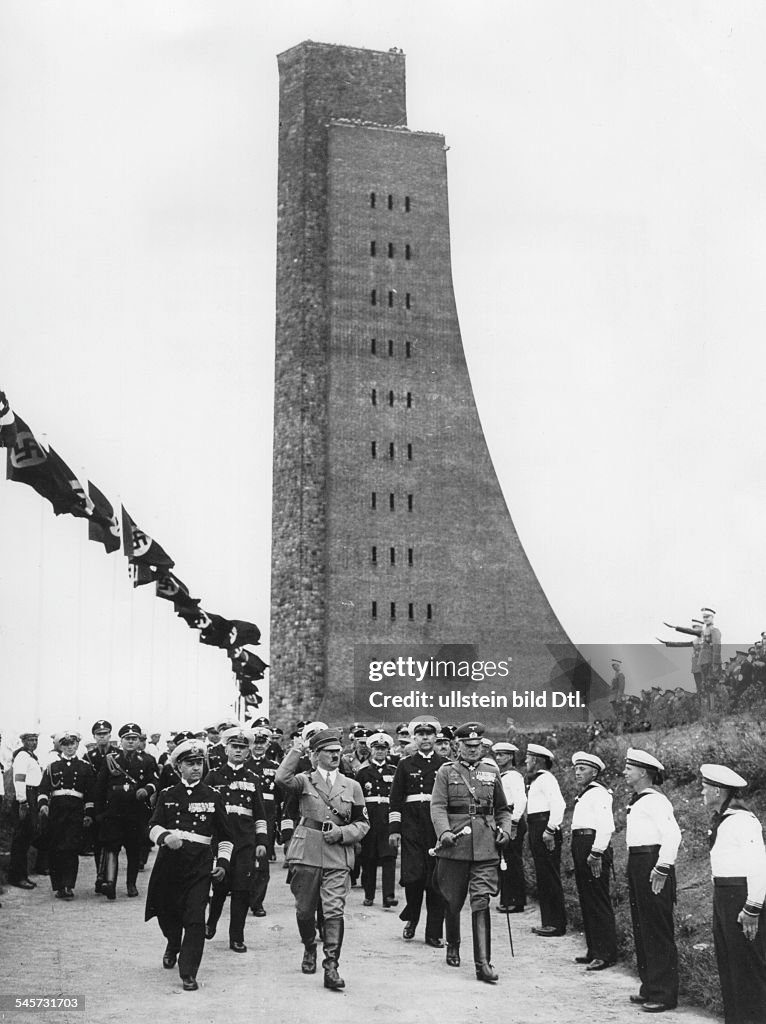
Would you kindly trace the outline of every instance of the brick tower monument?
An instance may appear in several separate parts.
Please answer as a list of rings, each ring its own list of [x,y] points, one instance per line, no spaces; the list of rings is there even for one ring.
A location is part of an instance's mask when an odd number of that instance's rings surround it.
[[[371,722],[406,718],[424,710],[366,710],[357,703],[364,654],[462,654],[470,660],[514,657],[511,677],[460,684],[463,691],[549,688],[561,682],[560,667],[574,652],[525,555],[496,478],[478,416],[462,346],[451,276],[445,143],[441,134],[410,131],[406,126],[404,55],[307,41],[279,55],[280,84],[271,648],[271,714],[283,720],[316,717],[345,724],[354,715]],[[463,720],[472,712],[441,711],[441,721]]]

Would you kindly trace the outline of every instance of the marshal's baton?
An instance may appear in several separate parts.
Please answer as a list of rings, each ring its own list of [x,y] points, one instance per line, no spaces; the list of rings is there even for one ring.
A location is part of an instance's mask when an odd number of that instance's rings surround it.
[[[466,824],[461,830],[453,834],[457,837],[464,835],[470,835],[472,831],[470,824]],[[429,849],[428,852],[429,856],[435,856],[437,852],[441,849],[443,845],[440,838],[434,847]]]

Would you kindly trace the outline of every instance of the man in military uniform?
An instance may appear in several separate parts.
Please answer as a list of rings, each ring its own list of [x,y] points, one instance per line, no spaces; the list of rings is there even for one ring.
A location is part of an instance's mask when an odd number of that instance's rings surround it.
[[[468,894],[470,898],[475,971],[478,980],[493,984],[498,977],[491,964],[491,927],[489,901],[498,891],[499,848],[505,846],[510,839],[511,818],[498,767],[493,760],[482,757],[482,739],[485,729],[480,723],[470,722],[457,728],[458,759],[440,766],[434,782],[430,812],[436,836],[437,882],[446,906],[446,961],[449,966],[460,967],[460,912]]]
[[[38,811],[42,820],[47,819],[47,830],[51,886],[59,899],[73,900],[79,864],[79,852],[83,839],[83,828],[89,829],[92,823],[95,776],[92,766],[76,756],[80,735],[74,729],[56,735],[60,751],[60,758],[52,762],[44,771],[38,794]]]
[[[119,731],[122,750],[107,755],[96,782],[96,820],[100,822],[100,838],[104,857],[102,892],[110,900],[115,900],[119,851],[124,846],[127,857],[127,896],[138,897],[136,883],[140,861],[141,843],[147,822],[147,813],[150,799],[157,789],[158,777],[156,761],[151,756],[137,751],[141,730],[135,722],[125,724]]]
[[[346,775],[353,778],[364,765],[368,763],[370,755],[368,743],[369,738],[372,734],[371,730],[362,726],[355,729],[352,734],[352,750],[348,753],[343,755],[341,761],[342,769]]]
[[[304,945],[302,973],[310,974],[316,972],[316,941],[315,918],[317,903],[321,898],[324,914],[324,987],[334,990],[345,988],[345,982],[337,973],[343,938],[345,902],[350,888],[350,872],[354,859],[353,846],[362,840],[369,828],[363,794],[358,783],[342,775],[338,770],[342,748],[338,730],[326,729],[314,734],[309,742],[310,749],[316,757],[316,769],[296,775],[295,771],[304,752],[304,742],[298,737],[277,771],[277,784],[298,797],[300,817],[290,844],[289,857],[292,872],[291,887],[295,899],[298,930]]]
[[[527,747],[526,767],[528,775],[527,813],[529,844],[535,869],[542,926],[531,929],[535,934],[545,937],[562,936],[566,931],[566,914],[560,868],[562,843],[561,826],[565,809],[565,802],[556,779],[550,770],[555,759],[551,750],[539,744],[529,743]]]
[[[164,969],[172,969],[177,962],[184,990],[191,991],[198,989],[196,977],[204,950],[205,910],[211,881],[219,883],[225,880],[233,849],[233,837],[221,795],[200,780],[205,762],[205,745],[197,740],[186,740],[175,747],[170,756],[181,775],[181,782],[159,794],[156,808],[150,822],[150,836],[159,848],[147,891],[145,921],[155,916],[168,943],[162,961]],[[213,843],[217,843],[217,858],[213,857]]]
[[[526,905],[526,882],[523,859],[523,845],[527,830],[525,815],[527,800],[523,776],[516,766],[516,756],[520,749],[512,742],[502,741],[493,745],[493,755],[500,771],[501,779],[511,817],[510,840],[503,848],[501,870],[499,874],[500,892],[499,911],[506,913],[522,913]]]
[[[237,726],[239,723],[232,718],[226,718],[215,725],[206,728],[207,756],[207,766],[208,770],[221,767],[227,763],[227,757],[225,747],[220,738],[222,731]]]
[[[578,789],[571,825],[572,835],[572,857],[587,946],[585,955],[576,957],[575,962],[586,964],[589,972],[600,971],[613,965],[617,958],[616,923],[610,896],[610,876],[613,860],[610,842],[614,829],[611,792],[598,780],[605,767],[601,758],[590,752],[578,751],[571,757]]]
[[[14,753],[12,763],[12,772],[15,798],[12,807],[13,831],[11,842],[8,880],[11,885],[28,890],[36,889],[36,883],[28,878],[28,855],[37,822],[37,798],[42,772],[36,752],[39,734],[35,732],[25,732],[20,735],[21,746]]]
[[[250,907],[255,917],[263,917],[267,915],[263,905],[270,879],[270,862],[275,860],[275,844],[277,821],[280,810],[275,780],[278,763],[267,757],[266,752],[271,736],[271,730],[264,726],[258,726],[252,730],[253,738],[250,758],[247,763],[248,768],[257,776],[260,783],[265,810],[267,831],[266,848],[266,856],[259,858],[256,862],[250,896]]]
[[[389,795],[396,768],[387,757],[393,745],[393,737],[381,731],[369,736],[371,759],[357,774],[357,781],[362,788],[370,822],[370,829],[361,844],[361,879],[364,892],[364,906],[373,906],[375,895],[378,865],[381,869],[382,902],[385,908],[397,906],[399,901],[395,898],[395,877],[396,853],[388,842]]]
[[[92,735],[96,745],[86,753],[83,759],[92,767],[94,774],[94,780],[97,779],[107,755],[111,750],[111,736],[112,724],[103,718],[95,722],[92,727]],[[93,852],[96,870],[95,892],[100,893],[104,881],[102,871],[104,863],[103,852],[97,829],[92,829],[92,836]]]
[[[677,951],[674,934],[673,909],[676,894],[675,861],[682,837],[669,800],[656,787],[663,782],[664,767],[658,759],[646,751],[628,748],[623,775],[632,792],[626,822],[626,841],[628,849],[628,883],[637,965],[641,982],[639,994],[629,996],[632,1003],[639,1004],[648,1012],[662,1012],[677,1006],[679,980]]]
[[[617,734],[621,734],[623,729],[623,705],[625,690],[625,678],[622,668],[622,663],[620,659],[612,658],[611,665],[614,674],[610,684],[610,692],[609,699],[616,725],[616,730]]]
[[[247,952],[244,940],[244,928],[256,864],[267,860],[267,833],[266,816],[259,777],[248,767],[252,732],[240,726],[224,729],[220,735],[226,751],[227,763],[209,772],[205,779],[206,785],[220,793],[224,802],[234,843],[230,866],[226,879],[214,884],[206,930],[206,938],[213,939],[226,897],[230,893],[230,923],[229,932],[230,948],[237,953]]]
[[[715,697],[715,688],[718,682],[721,671],[721,633],[714,623],[715,611],[710,608],[701,608],[703,623],[701,638],[701,647],[698,660],[702,679],[702,696],[701,700],[703,707],[710,711],[714,711]]]
[[[406,904],[399,917],[405,924],[402,937],[408,941],[413,938],[420,916],[424,894],[426,899],[425,943],[435,948],[443,948],[444,903],[434,882],[435,859],[429,855],[429,849],[435,845],[436,837],[430,815],[431,794],[436,773],[445,761],[434,751],[433,745],[441,724],[433,716],[423,715],[410,722],[409,730],[418,748],[412,755],[402,758],[397,766],[389,797],[389,842],[397,850],[401,844],[401,883],[405,888]]]

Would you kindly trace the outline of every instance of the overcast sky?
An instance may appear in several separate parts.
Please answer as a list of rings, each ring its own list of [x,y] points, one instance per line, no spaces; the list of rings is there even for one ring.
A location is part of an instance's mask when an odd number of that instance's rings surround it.
[[[0,386],[26,422],[172,553],[178,574],[209,611],[258,622],[268,648],[278,83],[276,54],[305,39],[406,52],[409,127],[446,134],[454,279],[464,345],[487,441],[521,540],[562,624],[576,643],[651,643],[663,620],[686,622],[703,604],[717,608],[724,639],[741,646],[766,626],[760,547],[766,482],[763,341],[766,330],[766,110],[763,103],[766,8],[759,2],[572,0],[455,3],[433,2],[143,2],[7,0],[0,8]],[[225,653],[203,646],[150,587],[131,590],[124,558],[87,541],[85,523],[53,513],[31,489],[0,482],[0,668],[5,729],[21,728],[40,714],[44,727],[135,718],[147,728],[198,726],[225,710],[233,688]]]

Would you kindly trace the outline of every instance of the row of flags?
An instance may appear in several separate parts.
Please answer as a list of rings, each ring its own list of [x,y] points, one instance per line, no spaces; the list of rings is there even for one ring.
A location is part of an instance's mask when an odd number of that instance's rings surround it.
[[[7,449],[7,479],[28,485],[51,504],[56,515],[67,514],[87,520],[89,539],[102,545],[108,554],[123,548],[134,587],[154,583],[157,597],[172,603],[176,614],[191,628],[198,630],[200,643],[226,650],[241,695],[249,707],[258,707],[262,702],[256,682],[263,679],[267,666],[256,653],[247,649],[247,645],[258,646],[261,632],[253,622],[227,618],[204,610],[185,584],[171,571],[176,564],[161,545],[140,528],[121,504],[119,521],[110,500],[88,479],[85,486],[53,447],[39,441],[25,422],[11,407],[4,393],[0,390],[0,446]]]

